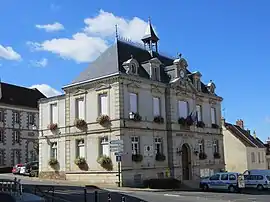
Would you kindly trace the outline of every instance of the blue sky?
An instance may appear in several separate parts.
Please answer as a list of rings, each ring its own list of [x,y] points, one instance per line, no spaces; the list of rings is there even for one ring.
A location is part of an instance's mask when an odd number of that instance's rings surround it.
[[[270,50],[269,1],[265,0],[256,1],[234,0],[219,1],[213,0],[167,0],[166,3],[141,0],[134,1],[108,0],[91,1],[87,0],[74,1],[46,0],[41,1],[25,0],[12,0],[0,2],[0,9],[1,14],[0,23],[0,76],[2,81],[30,87],[36,85],[45,92],[51,94],[58,93],[51,90],[49,86],[60,92],[62,86],[71,82],[98,54],[106,49],[113,42],[115,24],[118,24],[120,34],[137,42],[144,33],[145,24],[149,16],[157,31],[160,39],[160,50],[175,57],[180,51],[187,60],[192,71],[199,70],[202,74],[203,81],[208,82],[211,78],[216,84],[218,94],[224,98],[223,105],[226,121],[233,122],[237,119],[243,118],[246,127],[252,130],[256,129],[257,135],[264,140],[268,137],[270,126],[270,96],[267,91],[270,82],[269,75],[270,62],[269,58]]]

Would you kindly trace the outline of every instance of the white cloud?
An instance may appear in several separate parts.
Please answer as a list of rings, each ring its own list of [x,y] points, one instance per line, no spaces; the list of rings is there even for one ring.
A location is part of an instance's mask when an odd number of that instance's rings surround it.
[[[86,62],[90,62],[97,58],[100,54],[108,48],[109,41],[114,37],[115,33],[115,25],[118,24],[118,31],[120,36],[131,39],[132,41],[141,42],[141,38],[144,36],[147,25],[147,22],[137,17],[130,19],[126,19],[122,17],[116,16],[112,13],[107,12],[100,10],[97,16],[90,18],[84,20],[86,26],[84,27],[83,31],[75,34],[69,38],[55,38],[41,42],[27,42],[31,49],[35,51],[47,51],[56,54],[65,59],[70,59],[74,60],[79,63]]]
[[[95,34],[100,36],[101,37],[110,37],[115,35],[115,25],[117,25],[120,36],[131,39],[131,40],[141,42],[141,38],[143,37],[146,30],[147,24],[147,22],[146,22],[141,19],[137,17],[134,17],[134,18],[130,20],[117,16],[116,16],[112,13],[106,12],[102,10],[100,10],[98,15],[92,18],[88,18],[84,20],[86,26],[84,29],[85,32],[91,35],[91,34]]]
[[[51,40],[47,40],[39,44],[40,43],[32,42],[27,42],[28,45],[37,50],[42,50],[51,52],[59,55],[63,58],[68,59],[72,59],[79,63],[84,62],[89,62],[95,59],[102,52],[108,48],[107,42],[104,40],[98,37],[90,37],[83,33],[78,33],[73,35],[71,39],[67,38],[61,38],[57,39],[57,38]]]
[[[29,62],[33,65],[31,66],[42,67],[46,67],[48,64],[48,59],[46,58],[42,58],[41,60],[37,61],[31,61]]]
[[[36,25],[36,28],[41,29],[43,29],[47,32],[54,32],[62,30],[64,30],[64,26],[60,23],[56,22],[52,24],[40,25]]]
[[[2,58],[8,60],[20,60],[21,58],[20,54],[14,51],[12,47],[6,46],[8,47],[5,47],[0,44],[0,58]]]
[[[63,94],[61,92],[57,90],[46,84],[35,84],[37,85],[33,85],[29,88],[35,88],[42,92],[45,96],[50,97],[59,95]]]

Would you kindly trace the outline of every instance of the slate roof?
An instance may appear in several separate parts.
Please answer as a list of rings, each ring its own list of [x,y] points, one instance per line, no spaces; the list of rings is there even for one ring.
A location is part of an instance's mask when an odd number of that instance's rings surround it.
[[[1,92],[0,103],[11,105],[26,107],[34,108],[38,108],[38,100],[42,98],[46,98],[46,96],[42,94],[39,90],[35,89],[31,89],[24,87],[14,85],[6,83],[0,82],[0,88]]]
[[[163,68],[161,68],[160,73],[161,82],[168,83],[170,82],[170,75],[166,71],[169,67],[173,65],[174,59],[165,56],[153,51],[153,58],[150,53],[150,52],[142,47],[133,44],[121,39],[117,39],[115,43],[104,52],[83,71],[79,74],[77,78],[74,79],[70,85],[106,76],[113,74],[120,73],[127,73],[122,64],[126,61],[130,59],[132,54],[134,59],[136,59],[140,65],[138,72],[139,76],[150,79],[150,77],[146,70],[141,65],[146,62],[155,57],[159,59],[163,64]],[[201,82],[201,88],[203,93],[209,93],[209,92],[205,84]],[[192,82],[192,76],[191,72],[187,71],[189,77]]]
[[[238,139],[247,147],[252,147],[265,148],[263,142],[256,137],[256,138],[249,134],[249,132],[236,125],[228,123],[225,123],[225,125],[226,129],[230,131],[232,135],[233,135]]]

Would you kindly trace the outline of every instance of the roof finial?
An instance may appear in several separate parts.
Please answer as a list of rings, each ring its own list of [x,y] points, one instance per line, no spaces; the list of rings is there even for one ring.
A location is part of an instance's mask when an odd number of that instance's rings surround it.
[[[117,40],[118,38],[118,27],[116,23],[115,28],[115,36]]]
[[[133,59],[133,55],[131,54],[130,58],[131,56],[131,59]]]
[[[149,15],[148,19],[148,23],[151,24],[151,17]]]
[[[182,53],[178,53],[179,59],[182,57]]]

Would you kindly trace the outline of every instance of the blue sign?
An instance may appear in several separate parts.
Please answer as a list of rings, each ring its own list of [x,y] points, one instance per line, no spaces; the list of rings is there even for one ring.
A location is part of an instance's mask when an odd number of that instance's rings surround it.
[[[116,162],[121,162],[121,156],[116,156]]]

